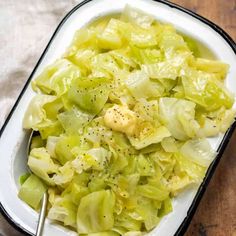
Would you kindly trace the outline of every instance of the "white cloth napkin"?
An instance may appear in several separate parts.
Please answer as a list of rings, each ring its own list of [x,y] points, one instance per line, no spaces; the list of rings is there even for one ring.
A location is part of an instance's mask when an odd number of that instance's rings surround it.
[[[0,3],[0,129],[3,124],[10,110],[23,87],[25,82],[29,76],[40,56],[56,27],[66,13],[83,0],[39,0],[35,1],[31,0],[1,0]],[[8,224],[1,214],[0,216],[0,236],[12,236],[21,235]]]

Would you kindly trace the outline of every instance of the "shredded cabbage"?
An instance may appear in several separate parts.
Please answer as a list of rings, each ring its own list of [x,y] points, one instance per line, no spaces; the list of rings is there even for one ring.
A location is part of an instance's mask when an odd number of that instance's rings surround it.
[[[126,6],[121,16],[102,18],[84,28],[77,31],[71,44],[63,56],[47,67],[42,72],[32,83],[33,89],[38,93],[30,102],[23,121],[23,128],[38,131],[38,135],[33,138],[28,159],[28,165],[33,175],[24,175],[20,178],[22,185],[19,192],[19,197],[33,208],[38,209],[41,197],[48,187],[49,199],[49,207],[48,218],[58,221],[76,231],[81,235],[98,236],[141,236],[155,228],[164,216],[172,211],[172,199],[187,188],[198,187],[204,177],[207,170],[217,153],[212,149],[207,137],[216,136],[220,133],[225,133],[234,120],[235,112],[232,108],[234,101],[234,97],[223,84],[230,66],[222,62],[202,58],[195,42],[177,33],[173,26],[155,21],[153,16],[149,16],[140,10]]]

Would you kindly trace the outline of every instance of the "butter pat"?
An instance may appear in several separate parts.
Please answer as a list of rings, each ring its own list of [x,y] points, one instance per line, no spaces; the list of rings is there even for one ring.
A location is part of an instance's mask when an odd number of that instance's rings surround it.
[[[112,129],[112,130],[121,132],[126,133],[126,134],[131,136],[135,134],[136,124],[137,126],[137,120],[136,113],[132,111],[126,106],[122,105],[123,106],[117,105],[112,106],[114,107],[109,108],[106,112],[104,116],[104,121],[106,126]]]

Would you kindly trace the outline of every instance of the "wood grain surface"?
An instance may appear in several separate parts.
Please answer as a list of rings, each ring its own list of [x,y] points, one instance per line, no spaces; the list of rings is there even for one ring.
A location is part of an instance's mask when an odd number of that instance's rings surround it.
[[[210,183],[196,212],[185,236],[236,236],[236,132],[235,132],[224,154]],[[173,0],[171,1],[192,10],[214,22],[221,27],[236,41],[236,0]]]
[[[199,14],[212,21],[221,27],[235,40],[236,40],[236,0],[171,0],[171,2],[173,2],[177,4],[187,8]]]

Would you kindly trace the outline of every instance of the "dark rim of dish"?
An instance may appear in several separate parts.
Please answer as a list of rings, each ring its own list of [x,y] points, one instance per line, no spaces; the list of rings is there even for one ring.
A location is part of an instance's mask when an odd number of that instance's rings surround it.
[[[187,215],[179,227],[174,236],[182,236],[186,231],[202,198],[207,187],[223,154],[226,147],[231,137],[236,126],[236,120],[228,130],[225,134],[222,141],[217,150],[218,153],[215,159],[210,166],[202,183],[199,188],[195,197],[189,209],[188,210]],[[9,114],[5,122],[0,130],[0,139],[3,132],[22,97],[30,82],[36,70],[40,64],[49,48],[56,35],[60,29],[70,16],[81,7],[89,2],[94,0],[84,0],[84,1],[75,6],[62,20],[57,27],[46,47],[29,77],[24,86],[21,92]],[[159,2],[173,8],[183,12],[199,20],[212,28],[216,32],[221,35],[236,54],[236,45],[233,39],[222,29],[218,25],[192,11],[185,8],[176,4],[170,2],[166,0],[151,0],[154,1]],[[26,235],[35,235],[30,232],[24,228],[13,219],[3,207],[2,203],[0,203],[0,211],[2,214],[11,225],[20,232]]]

